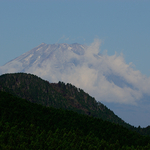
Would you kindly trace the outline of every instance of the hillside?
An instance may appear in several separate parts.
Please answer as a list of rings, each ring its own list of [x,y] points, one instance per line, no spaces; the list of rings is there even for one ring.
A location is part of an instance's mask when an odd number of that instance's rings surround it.
[[[127,150],[131,149],[136,150],[145,150],[150,148],[150,137],[142,136],[135,132],[130,131],[127,129],[121,126],[101,119],[90,117],[76,113],[75,112],[61,109],[56,109],[52,107],[46,107],[38,104],[32,103],[28,101],[14,96],[8,93],[2,92],[0,90],[0,149],[4,150],[9,149],[15,150],[26,149],[40,150],[53,149],[62,149],[81,150],[85,149],[90,150],[100,150],[104,149],[111,150],[118,150],[120,149]]]
[[[5,74],[1,76],[0,77],[0,90],[3,91],[10,93],[21,98],[26,99],[31,102],[41,104],[48,107],[51,106],[57,108],[61,108],[75,111],[76,112],[99,118],[102,118],[103,120],[107,120],[118,124],[130,127],[129,125],[125,123],[122,119],[117,116],[109,109],[101,103],[96,101],[96,100],[87,93],[86,93],[81,89],[77,88],[74,86],[68,83],[66,84],[62,82],[56,83],[50,83],[47,81],[42,80],[42,79],[34,75],[23,73],[16,73],[12,74]]]
[[[74,111],[80,114],[84,114],[112,122],[121,125],[139,133],[143,135],[149,135],[150,137],[150,126],[149,126],[145,128],[139,128],[141,127],[136,128],[125,122],[120,118],[116,115],[109,109],[101,103],[96,101],[95,98],[91,97],[89,94],[84,92],[83,90],[76,87],[68,83],[66,84],[62,82],[54,83],[50,83],[36,76],[31,74],[21,73],[16,73],[12,74],[5,74],[0,76],[0,90],[3,91],[7,92],[19,97],[27,100],[33,103],[41,104],[41,105],[49,107],[60,108]]]

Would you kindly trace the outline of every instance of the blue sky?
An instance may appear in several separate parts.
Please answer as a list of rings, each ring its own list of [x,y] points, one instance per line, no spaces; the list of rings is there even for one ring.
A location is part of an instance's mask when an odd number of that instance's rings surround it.
[[[146,0],[0,0],[0,66],[30,50],[43,42],[47,44],[62,43],[66,43],[70,44],[75,43],[90,45],[96,39],[100,39],[101,43],[100,50],[101,53],[105,53],[107,49],[107,54],[113,57],[108,57],[108,61],[113,58],[121,63],[125,66],[131,62],[134,64],[133,68],[140,71],[142,74],[147,76],[148,78],[141,76],[139,81],[136,83],[139,88],[141,84],[142,90],[147,92],[149,89],[150,73],[150,58],[149,60],[150,52],[150,1]],[[149,106],[147,106],[145,110],[145,104],[143,100],[141,104],[137,107],[133,107],[129,105],[122,105],[109,103],[105,103],[110,108],[114,108],[113,111],[122,117],[124,117],[125,121],[138,126],[139,122],[141,126],[147,126],[149,123],[145,117],[145,123],[139,119],[140,114],[144,114],[140,117],[146,116],[149,117]],[[115,61],[110,64],[113,69],[118,71],[119,69],[115,67]],[[132,120],[134,116],[134,110],[137,112],[136,119]],[[138,78],[133,70],[133,79]],[[128,71],[125,71],[124,77],[128,75]],[[117,51],[118,56],[114,57]],[[140,105],[142,108],[142,112],[137,110],[141,110]],[[123,62],[122,56],[126,63]],[[133,122],[137,119],[137,123]],[[129,120],[129,115],[132,116]],[[121,52],[124,55],[120,55]]]
[[[28,51],[38,45],[44,42],[48,44],[59,43],[75,43],[86,44],[88,45],[93,42],[95,38],[102,39],[103,42],[101,48],[101,52],[107,49],[108,55],[113,55],[115,51],[119,53],[123,52],[126,63],[133,62],[135,68],[141,71],[144,75],[150,76],[150,66],[149,68],[150,60],[149,58],[150,54],[150,18],[149,20],[150,12],[150,1],[142,0],[80,0],[18,0],[0,0],[0,65],[3,65],[10,60]]]

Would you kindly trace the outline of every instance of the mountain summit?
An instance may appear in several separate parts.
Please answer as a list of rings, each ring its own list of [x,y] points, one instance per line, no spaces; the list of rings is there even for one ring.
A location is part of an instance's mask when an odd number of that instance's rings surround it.
[[[60,70],[64,69],[68,66],[64,66],[68,63],[70,64],[70,66],[79,64],[76,58],[77,56],[82,55],[84,54],[86,46],[85,46],[78,44],[70,44],[72,45],[66,44],[54,44],[50,45],[50,44],[41,43],[40,45],[27,52],[20,56],[5,64],[3,67],[5,71],[3,72],[29,72],[39,68],[44,68],[49,64],[53,64],[55,68],[60,68]],[[70,53],[71,54],[73,58],[71,60],[69,57]]]

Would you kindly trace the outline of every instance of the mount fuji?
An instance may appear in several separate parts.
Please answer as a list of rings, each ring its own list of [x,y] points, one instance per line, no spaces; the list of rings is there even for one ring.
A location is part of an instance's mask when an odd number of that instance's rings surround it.
[[[62,81],[66,83],[70,83],[75,85],[76,87],[81,88],[92,96],[98,101],[102,102],[115,112],[119,117],[133,125],[138,126],[145,126],[150,125],[150,116],[149,118],[150,110],[150,92],[150,78],[142,75],[140,71],[134,69],[132,63],[126,64],[123,57],[123,54],[119,54],[115,53],[113,56],[108,56],[107,53],[101,54],[100,51],[100,46],[101,42],[99,40],[95,40],[90,46],[82,45],[77,43],[71,44],[47,44],[43,43],[29,51],[14,59],[10,61],[4,65],[0,67],[0,74],[9,73],[22,72],[34,74],[50,82],[55,82]]]

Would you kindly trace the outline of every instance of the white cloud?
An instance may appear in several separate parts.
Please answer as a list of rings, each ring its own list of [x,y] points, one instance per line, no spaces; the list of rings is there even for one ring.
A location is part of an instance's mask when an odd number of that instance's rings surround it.
[[[115,102],[119,103],[132,104],[136,105],[138,101],[142,98],[143,94],[147,94],[150,95],[149,93],[150,85],[150,78],[147,78],[143,75],[138,70],[134,70],[132,67],[132,63],[126,64],[123,57],[123,54],[117,55],[117,53],[111,56],[108,56],[107,54],[99,56],[96,60],[93,54],[98,54],[99,52],[99,47],[101,43],[99,40],[95,40],[88,48],[85,53],[85,54],[82,59],[84,59],[84,63],[81,65],[76,67],[68,73],[68,71],[66,75],[65,73],[60,77],[62,81],[69,82],[77,86],[78,87],[82,88],[93,96],[97,98],[96,99],[100,101]],[[105,75],[108,75],[106,74],[110,75],[112,74],[121,77],[122,79],[123,80],[119,82],[123,82],[127,83],[126,86],[122,87],[118,86],[119,85],[114,84],[113,79],[112,82],[108,81]]]

